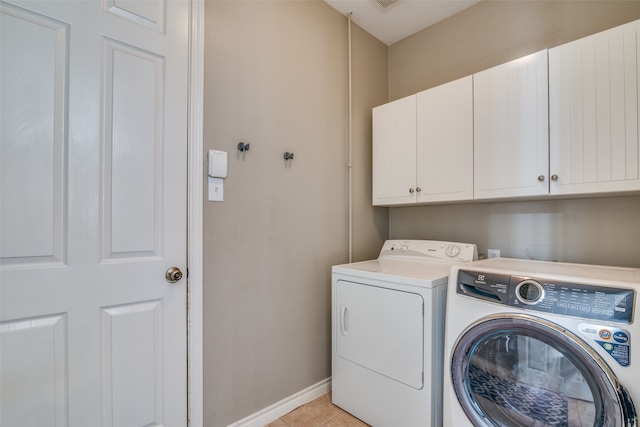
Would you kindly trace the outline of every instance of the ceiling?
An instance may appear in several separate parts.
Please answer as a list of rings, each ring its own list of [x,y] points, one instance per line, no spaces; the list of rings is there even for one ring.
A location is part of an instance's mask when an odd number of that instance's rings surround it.
[[[481,0],[323,0],[334,8],[344,14],[352,12],[352,21],[384,43],[388,46],[453,15],[479,2]]]

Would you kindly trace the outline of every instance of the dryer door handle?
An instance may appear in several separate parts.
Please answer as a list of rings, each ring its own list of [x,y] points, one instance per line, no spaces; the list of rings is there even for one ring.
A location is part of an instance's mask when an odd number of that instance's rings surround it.
[[[340,310],[340,330],[342,335],[347,335],[348,333],[349,328],[348,321],[349,323],[348,314],[349,316],[348,308],[346,305],[341,305]]]

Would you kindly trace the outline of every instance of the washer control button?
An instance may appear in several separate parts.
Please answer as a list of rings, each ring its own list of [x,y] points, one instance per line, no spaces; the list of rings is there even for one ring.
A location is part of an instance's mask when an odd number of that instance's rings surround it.
[[[538,282],[534,280],[522,280],[516,287],[515,293],[518,300],[523,303],[529,305],[534,305],[540,303],[544,298],[545,294],[545,290],[543,286]]]

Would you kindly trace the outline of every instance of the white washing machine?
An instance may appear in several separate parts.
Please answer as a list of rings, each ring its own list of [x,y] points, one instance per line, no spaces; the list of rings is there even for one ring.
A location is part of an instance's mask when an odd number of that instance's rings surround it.
[[[444,427],[487,426],[590,426],[629,427],[638,425],[637,406],[640,402],[640,346],[632,347],[633,340],[640,340],[640,323],[637,318],[640,269],[495,258],[453,268],[450,275],[447,309],[444,397]]]
[[[457,263],[467,263],[477,259],[476,246],[471,244],[414,240],[388,240],[383,246],[379,256],[376,260],[333,266],[332,272],[332,402],[374,427],[407,427],[440,426],[442,422],[442,377],[445,298],[450,268]]]

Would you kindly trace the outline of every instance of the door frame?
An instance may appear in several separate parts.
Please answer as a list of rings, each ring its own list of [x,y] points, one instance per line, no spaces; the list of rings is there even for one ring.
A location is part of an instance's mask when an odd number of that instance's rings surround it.
[[[200,427],[204,426],[203,415],[203,347],[202,343],[203,331],[203,173],[203,127],[204,93],[204,0],[189,0],[189,55],[188,134],[188,184],[187,188],[188,202],[187,235],[188,239],[187,248],[188,276],[187,293],[187,426],[192,427]]]

